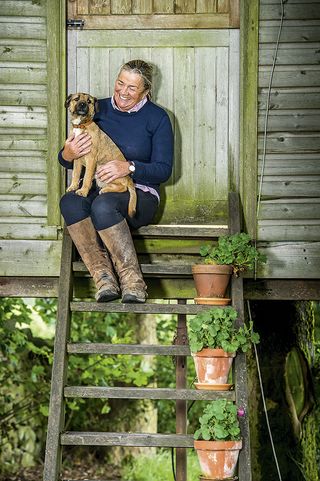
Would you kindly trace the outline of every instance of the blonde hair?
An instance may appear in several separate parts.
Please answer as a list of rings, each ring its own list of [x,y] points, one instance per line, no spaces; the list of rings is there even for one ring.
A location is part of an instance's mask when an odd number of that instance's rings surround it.
[[[152,95],[152,78],[153,66],[148,63],[139,59],[129,61],[121,66],[119,74],[123,70],[140,75],[143,81],[144,85],[144,90],[149,90],[147,95],[150,99]]]

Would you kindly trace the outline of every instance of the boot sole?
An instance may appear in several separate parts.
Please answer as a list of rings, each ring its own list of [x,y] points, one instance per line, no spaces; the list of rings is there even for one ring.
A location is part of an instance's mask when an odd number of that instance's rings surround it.
[[[116,293],[101,293],[101,294],[96,300],[97,303],[100,303],[109,302],[120,298],[120,295]]]
[[[146,301],[146,299],[144,298],[139,298],[135,296],[132,294],[125,294],[122,299],[122,303],[145,303]]]

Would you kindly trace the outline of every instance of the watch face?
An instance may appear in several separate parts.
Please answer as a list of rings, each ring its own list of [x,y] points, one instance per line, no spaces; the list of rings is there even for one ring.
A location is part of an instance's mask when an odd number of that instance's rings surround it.
[[[131,172],[135,172],[135,166],[131,164],[129,167],[129,171]]]

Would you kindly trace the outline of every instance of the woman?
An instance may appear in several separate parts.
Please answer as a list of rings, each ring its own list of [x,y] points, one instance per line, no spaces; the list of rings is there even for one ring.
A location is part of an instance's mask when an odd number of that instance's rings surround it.
[[[96,175],[102,181],[111,182],[120,177],[131,175],[135,183],[137,195],[137,209],[135,217],[131,218],[127,215],[129,193],[104,193],[100,195],[95,185],[85,199],[72,192],[66,194],[61,198],[60,207],[70,235],[95,282],[97,289],[96,302],[107,302],[121,297],[120,288],[122,293],[122,302],[127,303],[135,302],[144,303],[147,297],[146,285],[143,279],[129,228],[136,229],[151,222],[160,203],[159,186],[169,178],[172,172],[173,150],[173,136],[169,117],[163,109],[151,102],[152,76],[152,66],[141,60],[132,60],[122,66],[115,83],[113,97],[99,100],[99,110],[94,119],[98,126],[109,135],[123,153],[128,162],[110,161],[98,169]],[[91,140],[87,133],[82,133],[75,138],[73,134],[67,139],[59,155],[59,161],[65,168],[72,168],[72,161],[90,152]],[[102,248],[98,233],[106,249]],[[117,273],[118,279],[115,275],[113,267]]]

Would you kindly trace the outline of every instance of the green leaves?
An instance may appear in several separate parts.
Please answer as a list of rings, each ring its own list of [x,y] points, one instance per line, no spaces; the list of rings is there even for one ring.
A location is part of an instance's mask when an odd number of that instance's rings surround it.
[[[231,305],[224,308],[215,308],[200,312],[193,318],[189,320],[188,327],[188,333],[190,348],[192,352],[198,352],[205,348],[221,348],[227,352],[236,352],[240,350],[244,352],[248,350],[252,343],[259,343],[259,335],[252,330],[253,326],[252,322],[247,326],[245,325],[237,330],[234,326],[234,322],[238,316],[237,312]]]
[[[230,401],[224,399],[220,399],[210,402],[205,408],[202,416],[199,418],[200,426],[198,430],[194,433],[194,439],[213,440],[240,440],[240,428],[237,413],[237,407]]]
[[[261,263],[266,262],[266,256],[261,254],[252,244],[250,236],[245,233],[236,233],[238,234],[229,235],[220,237],[216,246],[212,245],[204,245],[200,247],[200,255],[205,258],[205,263],[209,264],[228,265],[232,265],[236,274],[238,271],[252,270],[256,263]]]

